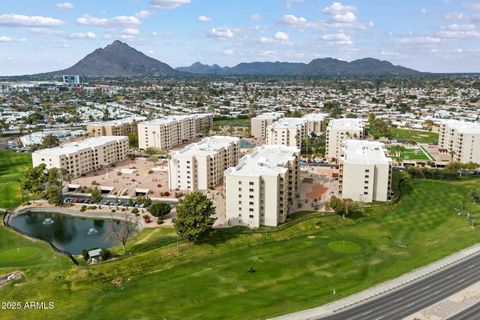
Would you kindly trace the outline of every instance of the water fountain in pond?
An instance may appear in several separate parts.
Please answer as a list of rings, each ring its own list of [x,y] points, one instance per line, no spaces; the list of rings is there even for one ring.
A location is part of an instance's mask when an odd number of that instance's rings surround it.
[[[44,219],[42,223],[44,224],[42,225],[49,225],[54,223],[54,220],[51,218],[48,217]]]
[[[89,235],[97,234],[99,232],[94,228],[90,228],[87,233]]]

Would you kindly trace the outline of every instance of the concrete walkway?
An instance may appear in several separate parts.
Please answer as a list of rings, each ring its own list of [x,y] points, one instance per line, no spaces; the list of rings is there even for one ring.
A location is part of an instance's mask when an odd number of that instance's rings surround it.
[[[412,283],[424,277],[451,265],[461,261],[466,258],[476,254],[480,253],[480,244],[477,244],[433,263],[403,275],[395,279],[390,280],[358,293],[322,306],[297,312],[274,318],[277,320],[303,320],[316,319],[327,316],[354,306],[364,303],[382,295]]]

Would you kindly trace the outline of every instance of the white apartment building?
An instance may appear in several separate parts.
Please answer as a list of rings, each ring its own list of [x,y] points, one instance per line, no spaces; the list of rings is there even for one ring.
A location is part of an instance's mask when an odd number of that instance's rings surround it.
[[[298,161],[300,152],[299,148],[277,145],[264,145],[254,149],[252,153],[243,157],[237,166],[227,169],[225,173],[226,219],[229,225],[247,225],[251,227],[258,227],[262,225],[276,226],[280,223],[284,222],[296,198],[299,175],[299,168]]]
[[[307,132],[308,134],[313,133],[318,134],[322,133],[322,130],[324,122],[328,115],[327,113],[310,113],[312,114],[307,114],[303,116],[303,119],[306,120],[307,124]]]
[[[307,121],[302,118],[281,118],[273,123],[267,127],[267,144],[272,145],[280,145],[291,146],[301,148],[302,142],[307,136]]]
[[[346,140],[353,139],[364,139],[364,122],[360,119],[350,119],[344,118],[342,119],[332,119],[329,123],[326,132],[326,156],[329,158],[339,159],[342,154],[342,142]]]
[[[480,163],[480,124],[476,123],[456,120],[445,120],[440,123],[439,134],[439,147],[448,150],[449,153],[453,151],[453,160],[462,163],[470,163],[468,162]]]
[[[390,198],[391,192],[391,181],[392,163],[391,159],[386,156],[386,151],[383,144],[376,141],[354,140],[348,140],[343,143],[344,154],[340,161],[339,188],[339,192],[342,198],[347,199],[364,202],[381,201],[386,201]]]
[[[251,132],[252,136],[258,139],[266,139],[267,133],[267,127],[276,121],[284,116],[282,113],[274,112],[268,112],[270,113],[265,113],[255,116],[257,117],[251,118]]]
[[[191,144],[178,151],[171,152],[171,158],[168,163],[169,177],[169,188],[172,190],[188,190],[192,191],[203,190],[207,190],[213,188],[221,182],[224,176],[224,172],[227,168],[236,166],[240,158],[240,139],[235,137],[214,136],[204,138],[200,142]]]
[[[41,164],[46,164],[46,169],[55,168],[65,168],[74,178],[108,165],[126,159],[128,150],[128,138],[124,136],[106,136],[102,137],[89,138],[78,142],[69,143],[58,147],[35,151],[32,155],[33,167],[37,166]]]
[[[138,129],[139,149],[146,149],[150,147],[166,150],[170,149],[180,144],[184,143],[197,137],[203,133],[207,127],[211,126],[213,122],[213,114],[196,114],[192,115],[171,116],[140,123],[138,125]]]
[[[93,136],[127,136],[132,133],[137,133],[137,123],[143,121],[147,118],[143,117],[130,117],[128,118],[120,119],[102,122],[94,122],[87,125],[87,133]]]

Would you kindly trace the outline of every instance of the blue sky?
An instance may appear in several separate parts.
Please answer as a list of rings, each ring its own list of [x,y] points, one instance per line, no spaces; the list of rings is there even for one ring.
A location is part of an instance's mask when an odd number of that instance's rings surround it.
[[[44,0],[1,0],[0,13],[0,75],[24,74],[51,71],[68,67],[98,47],[103,47],[117,39],[125,42],[141,51],[174,67],[189,65],[197,61],[231,66],[240,62],[259,61],[290,61],[307,62],[318,57],[333,57],[348,61],[369,56],[425,71],[438,72],[480,72],[480,0],[429,0],[425,1],[407,0],[354,0],[342,2],[319,0],[73,0],[68,2]]]

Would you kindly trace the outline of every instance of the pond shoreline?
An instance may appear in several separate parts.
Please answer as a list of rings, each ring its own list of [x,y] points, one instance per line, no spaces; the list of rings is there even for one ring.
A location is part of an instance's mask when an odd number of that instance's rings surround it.
[[[135,223],[140,226],[139,233],[144,229],[144,225],[142,221],[138,217],[133,214],[129,213],[124,214],[116,213],[112,213],[100,212],[96,213],[92,212],[82,212],[65,208],[53,207],[24,207],[14,211],[10,214],[8,218],[9,220],[18,216],[24,214],[31,212],[36,213],[42,213],[49,212],[63,214],[68,215],[73,217],[94,219],[103,220],[127,220],[128,222]]]

